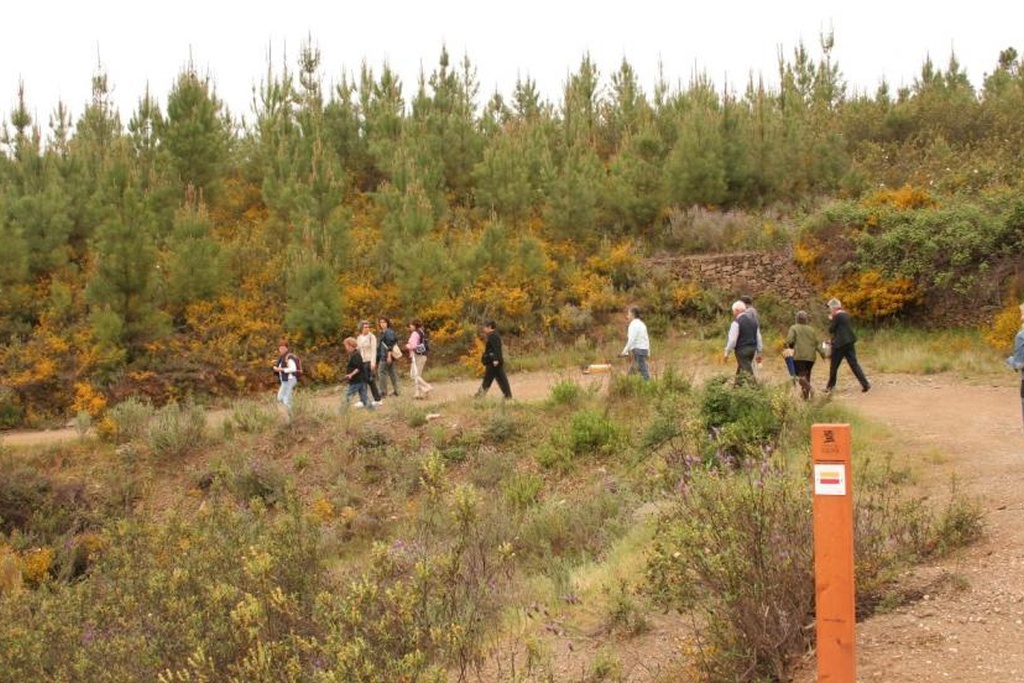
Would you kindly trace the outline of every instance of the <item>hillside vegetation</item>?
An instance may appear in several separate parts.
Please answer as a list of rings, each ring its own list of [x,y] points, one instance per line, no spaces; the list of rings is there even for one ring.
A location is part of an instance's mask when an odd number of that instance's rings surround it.
[[[986,312],[997,310],[1019,285],[1024,77],[1016,50],[1002,49],[983,83],[973,86],[952,56],[944,69],[926,61],[913,84],[894,92],[884,84],[874,93],[849,93],[831,53],[831,36],[823,36],[818,57],[801,45],[780,61],[778,88],[753,79],[740,90],[718,90],[700,73],[685,83],[665,74],[652,93],[644,93],[629,62],[603,75],[587,55],[567,78],[560,102],[544,101],[528,78],[507,93],[481,93],[470,58],[453,61],[445,50],[415,84],[402,84],[388,66],[324,75],[315,43],[303,46],[296,64],[271,65],[245,117],[224,110],[212,81],[188,64],[163,98],[147,90],[131,113],[114,110],[105,73],[96,73],[92,98],[75,117],[67,102],[36,120],[20,95],[0,134],[0,239],[6,247],[0,274],[0,361],[6,370],[0,393],[0,426],[45,425],[80,414],[95,419],[129,395],[161,403],[248,395],[268,381],[267,358],[283,334],[302,352],[309,379],[329,385],[339,377],[340,341],[361,318],[424,319],[442,359],[477,358],[475,332],[482,319],[494,318],[531,348],[577,337],[631,300],[663,320],[714,311],[738,292],[708,293],[644,266],[644,256],[661,253],[790,247],[823,293],[842,295],[861,318],[891,318],[953,290]]]
[[[640,641],[662,611],[687,615],[676,628],[676,646],[645,663],[648,681],[786,680],[813,637],[807,433],[811,422],[853,422],[858,434],[855,454],[858,608],[861,615],[908,600],[894,580],[913,562],[941,555],[976,538],[981,522],[977,506],[957,492],[930,501],[915,494],[913,472],[895,460],[903,445],[830,401],[802,403],[786,385],[734,386],[722,375],[696,385],[665,364],[653,382],[613,375],[604,387],[566,375],[543,398],[512,403],[463,399],[444,405],[438,420],[407,398],[379,411],[350,411],[340,418],[306,392],[289,427],[266,402],[238,401],[218,430],[203,429],[193,410],[131,399],[111,411],[118,428],[104,439],[2,453],[0,497],[0,681],[479,681],[623,680],[623,648]],[[690,366],[708,355],[705,343],[688,341],[664,354]],[[575,643],[597,653],[570,673],[560,661]]]

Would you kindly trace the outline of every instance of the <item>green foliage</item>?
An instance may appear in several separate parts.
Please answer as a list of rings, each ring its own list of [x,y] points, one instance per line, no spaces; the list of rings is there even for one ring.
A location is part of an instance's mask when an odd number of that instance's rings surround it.
[[[157,410],[150,422],[146,435],[147,443],[156,455],[162,459],[177,459],[201,445],[205,437],[206,420],[205,411],[202,407],[192,403],[182,405],[171,403]]]
[[[517,472],[502,482],[502,489],[505,497],[509,504],[518,509],[525,509],[534,505],[539,501],[539,497],[544,485],[544,479],[536,474],[527,472]]]
[[[774,388],[755,383],[733,383],[731,378],[720,376],[709,381],[703,389],[699,412],[701,428],[708,437],[704,449],[705,461],[736,465],[752,458],[757,459],[771,453],[777,446],[784,424],[784,419],[788,404],[781,393],[784,389]]]
[[[233,429],[245,433],[259,433],[265,430],[278,419],[277,413],[264,401],[250,400],[237,400],[232,405],[229,419]]]
[[[813,633],[803,627],[813,616],[814,596],[810,518],[806,513],[806,491],[803,480],[768,466],[725,475],[712,471],[697,472],[688,481],[677,504],[662,516],[647,571],[649,591],[665,607],[697,611],[705,624],[698,634],[707,653],[697,664],[709,680],[757,680],[761,678],[786,679],[795,660],[809,646]]]
[[[140,440],[148,434],[150,423],[157,411],[148,400],[134,396],[129,397],[110,408],[107,412],[105,422],[109,423],[103,432],[109,435],[114,442],[121,444]]]
[[[583,394],[583,390],[577,382],[569,379],[558,380],[552,387],[550,399],[551,404],[556,406],[573,405],[577,404],[581,399]]]
[[[231,504],[214,503],[202,514],[187,520],[175,518],[163,525],[129,522],[111,531],[109,541],[92,570],[90,579],[58,591],[24,591],[0,601],[0,627],[5,645],[0,654],[0,666],[7,676],[19,680],[144,680],[201,678],[216,672],[238,671],[239,680],[281,680],[281,671],[295,668],[304,640],[317,631],[313,617],[315,600],[324,576],[317,529],[295,510],[272,518],[262,511],[242,510]],[[251,677],[252,667],[258,667],[260,675]]]
[[[336,334],[340,330],[341,310],[341,299],[335,278],[326,264],[307,254],[305,257],[296,257],[297,261],[289,278],[288,289],[288,300],[284,319],[287,327],[310,339]]]
[[[554,497],[527,509],[519,525],[517,552],[522,556],[526,569],[546,573],[558,572],[563,565],[573,566],[595,558],[610,541],[618,537],[625,527],[626,521],[623,517],[625,500],[623,496],[602,488],[590,487],[587,495],[580,498],[578,504],[570,505]]]
[[[231,472],[227,474],[227,487],[240,501],[248,503],[257,500],[269,507],[281,505],[287,502],[289,489],[287,478],[277,464],[264,458],[256,456],[247,459],[241,467],[232,468]]]

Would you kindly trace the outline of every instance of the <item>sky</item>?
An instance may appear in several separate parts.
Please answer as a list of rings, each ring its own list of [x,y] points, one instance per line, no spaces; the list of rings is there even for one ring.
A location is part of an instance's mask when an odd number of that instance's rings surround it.
[[[668,84],[685,87],[694,73],[706,74],[717,86],[741,92],[751,73],[775,87],[780,50],[788,60],[801,41],[816,60],[821,56],[819,37],[831,30],[836,41],[832,52],[850,91],[873,94],[883,79],[893,88],[912,84],[928,57],[943,70],[954,53],[976,89],[996,66],[999,52],[1011,46],[1024,55],[1024,3],[980,0],[943,10],[938,3],[862,0],[703,1],[520,0],[498,4],[487,0],[291,1],[179,0],[173,3],[144,3],[108,0],[53,0],[47,3],[9,2],[0,13],[0,121],[9,122],[21,81],[30,113],[44,129],[58,101],[64,101],[76,121],[89,101],[92,75],[105,71],[123,122],[127,121],[147,87],[163,106],[177,76],[190,62],[213,81],[217,94],[234,114],[252,118],[253,90],[272,68],[279,74],[284,64],[295,72],[300,46],[309,41],[320,50],[324,85],[338,83],[343,73],[357,74],[364,62],[378,74],[385,62],[401,77],[407,102],[415,92],[418,76],[435,70],[443,46],[455,62],[467,57],[477,70],[481,105],[494,91],[509,97],[518,78],[531,78],[547,100],[560,103],[563,85],[588,53],[606,84],[625,58],[633,67],[645,92],[650,95],[660,72]]]

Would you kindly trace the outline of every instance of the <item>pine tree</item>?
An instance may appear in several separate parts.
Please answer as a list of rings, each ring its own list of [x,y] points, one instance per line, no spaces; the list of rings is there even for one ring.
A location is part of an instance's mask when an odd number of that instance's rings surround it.
[[[168,330],[168,319],[158,308],[157,250],[155,244],[153,218],[139,190],[133,183],[128,151],[122,148],[111,163],[100,191],[105,201],[105,215],[96,232],[93,252],[94,265],[87,291],[94,334],[103,347],[122,350],[129,362],[139,355],[146,343],[165,335]]]
[[[222,112],[223,107],[209,79],[200,77],[190,63],[179,75],[168,96],[166,118],[160,122],[157,130],[160,143],[167,152],[169,162],[174,170],[181,188],[192,187],[203,202],[213,203],[224,175],[232,143],[230,119]]]

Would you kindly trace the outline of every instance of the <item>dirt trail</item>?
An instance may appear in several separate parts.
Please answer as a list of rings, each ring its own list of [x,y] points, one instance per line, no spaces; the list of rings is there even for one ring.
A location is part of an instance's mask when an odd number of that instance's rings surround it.
[[[915,569],[905,580],[926,590],[923,600],[857,624],[858,681],[896,683],[955,681],[965,683],[1024,682],[1024,439],[1015,377],[1008,375],[989,384],[965,382],[951,376],[874,375],[872,392],[860,394],[849,375],[842,378],[835,398],[894,430],[906,442],[906,453],[922,487],[940,500],[946,497],[953,474],[964,490],[982,501],[987,529],[982,541],[953,558]],[[568,377],[601,386],[608,375],[585,376],[570,370],[558,373],[520,373],[510,377],[516,400],[538,400],[549,395],[553,384]],[[479,382],[466,380],[435,384],[436,390],[423,405],[443,413],[445,403],[473,394]],[[2,445],[42,444],[79,438],[74,427],[40,432],[10,432],[2,435]],[[316,400],[324,406],[337,407],[342,399],[337,391],[319,392]],[[815,680],[813,657],[796,678],[805,683]],[[214,426],[227,417],[228,411],[210,411],[209,422]],[[664,632],[651,640],[657,643],[672,635]],[[500,400],[500,393],[493,387],[491,400]],[[726,369],[708,368],[709,373]]]
[[[983,540],[952,559],[916,569],[907,580],[916,585],[931,586],[923,600],[890,613],[877,615],[857,626],[858,680],[890,683],[948,681],[967,683],[1024,681],[1024,439],[1015,376],[1009,375],[995,384],[969,384],[947,376],[928,378],[901,376],[874,377],[874,388],[867,394],[840,394],[838,400],[848,401],[866,416],[889,426],[905,439],[913,467],[925,489],[942,498],[948,493],[951,475],[955,474],[964,491],[982,500],[987,531]]]

